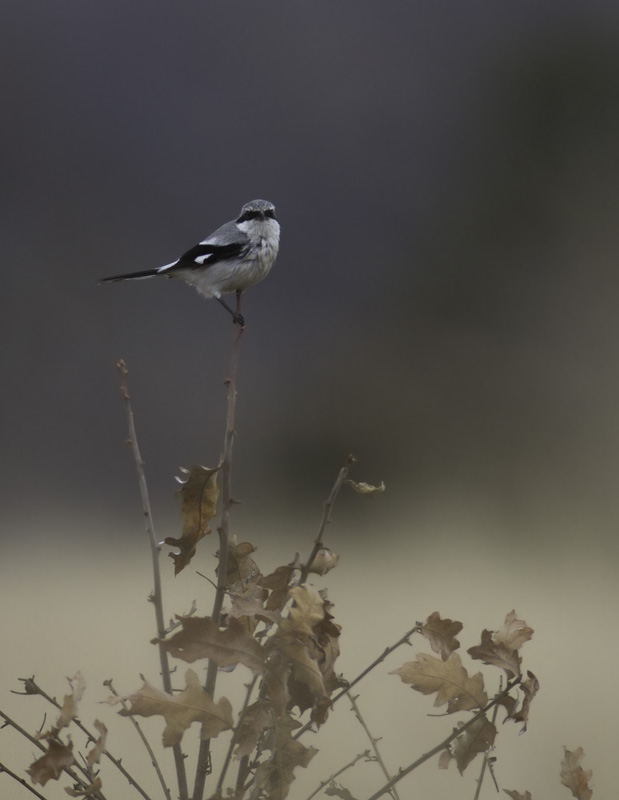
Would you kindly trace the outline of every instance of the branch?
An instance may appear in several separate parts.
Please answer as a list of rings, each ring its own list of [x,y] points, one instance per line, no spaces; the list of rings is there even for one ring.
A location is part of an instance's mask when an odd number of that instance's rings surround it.
[[[26,780],[18,776],[2,763],[0,761],[0,773],[4,772],[11,777],[34,795],[41,800],[48,800],[32,787],[28,784]]]
[[[373,737],[364,719],[356,702],[356,698],[351,695],[349,691],[347,691],[347,695],[355,715],[362,726],[372,746],[376,759],[380,766],[387,781],[391,781],[392,777],[386,767],[378,748],[378,740]],[[398,794],[394,786],[392,793],[395,800],[399,800]]]
[[[474,800],[478,800],[480,793],[483,780],[485,773],[486,767],[488,767],[496,786],[497,792],[499,792],[499,788],[496,782],[492,768],[489,761],[488,750],[484,755],[484,757],[481,768],[474,797]],[[495,725],[498,712],[498,704],[494,706],[492,720],[492,724]],[[502,684],[502,678],[501,676],[500,685]]]
[[[235,434],[235,418],[237,394],[236,384],[242,337],[245,328],[235,325],[235,338],[232,346],[229,376],[224,382],[227,387],[227,407],[223,457],[221,466],[222,478],[222,507],[220,524],[218,528],[219,542],[219,555],[217,577],[217,585],[211,618],[215,625],[220,626],[221,612],[227,587],[229,536],[229,520],[231,507],[234,502],[231,491],[233,445]],[[204,791],[206,777],[210,770],[210,740],[201,740],[200,745],[192,800],[202,800]],[[205,689],[213,700],[217,679],[217,664],[209,659],[205,684]]]
[[[386,648],[380,656],[376,659],[355,678],[331,700],[332,705],[344,695],[345,695],[371,671],[388,657],[393,652],[403,644],[410,644],[410,638],[414,633],[420,631],[417,625],[401,637],[396,643],[391,646]],[[313,723],[309,721],[293,737],[295,740],[311,728]]]
[[[152,749],[139,724],[133,715],[128,718],[133,724],[149,755],[151,759],[151,764],[155,770],[165,796],[166,800],[171,800],[171,795],[162,773],[156,757]],[[146,800],[151,800],[146,794],[129,775],[122,766],[120,761],[115,760],[106,750],[105,754],[136,788]],[[120,703],[125,711],[128,707],[126,701],[121,698],[113,686],[111,678],[102,683],[109,688],[113,695],[119,699]]]
[[[320,784],[306,799],[310,800],[318,794],[323,788],[331,783],[341,774],[353,766],[362,758],[370,759],[370,751],[366,750],[356,756],[347,764],[320,783]]]
[[[128,368],[124,360],[120,359],[117,365],[121,378],[121,391],[125,406],[129,436],[128,442],[131,447],[135,463],[142,502],[142,506],[150,545],[154,583],[153,602],[155,610],[158,639],[165,639],[165,627],[159,563],[159,547],[156,539],[146,479],[145,466],[138,445],[133,413],[127,383]],[[183,752],[180,744],[174,744],[173,753],[177,776],[180,800],[188,800],[188,792]],[[171,675],[166,651],[160,642],[159,647],[159,653],[163,688],[168,694],[172,693]]]
[[[322,546],[323,535],[329,522],[333,506],[341,488],[348,475],[350,469],[357,459],[353,455],[349,455],[347,459],[347,464],[341,468],[328,498],[324,506],[324,510],[321,523],[313,548],[305,565],[303,566],[299,582],[302,584],[306,581],[315,558]]]
[[[255,675],[252,680],[247,686],[247,691],[243,706],[239,714],[238,721],[233,731],[227,753],[226,754],[216,789],[216,796],[222,796],[223,783],[228,769],[234,747],[236,743],[236,738],[245,717],[249,703],[250,698],[259,675]]]
[[[0,715],[5,721],[5,725],[9,725],[39,749],[45,753],[47,751],[44,745],[37,739],[30,734],[5,713],[0,710]],[[75,771],[69,767],[62,767],[63,771],[78,785],[83,789],[88,785],[76,775]],[[75,766],[83,774],[87,774],[83,767],[75,761]],[[102,793],[97,793],[98,798],[103,798]]]
[[[506,696],[508,695],[512,688],[521,682],[521,677],[513,678],[506,686],[505,690],[497,694],[493,700],[488,703],[467,722],[454,730],[451,734],[438,745],[405,768],[400,770],[396,776],[371,796],[368,800],[377,800],[385,794],[397,783],[403,778],[426,761],[445,748],[463,732],[471,726],[479,719],[486,714],[488,710],[496,705]]]

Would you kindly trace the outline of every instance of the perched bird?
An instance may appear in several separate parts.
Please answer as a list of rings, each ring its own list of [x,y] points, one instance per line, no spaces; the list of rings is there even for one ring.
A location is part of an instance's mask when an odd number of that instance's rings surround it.
[[[175,261],[158,268],[104,278],[100,283],[142,279],[158,276],[179,279],[195,287],[200,294],[207,299],[216,298],[232,316],[233,322],[243,326],[244,319],[240,312],[242,292],[266,277],[274,264],[279,248],[280,226],[276,218],[274,204],[259,198],[244,205],[237,220],[226,223]],[[221,294],[236,292],[237,308],[236,312],[225,303]]]

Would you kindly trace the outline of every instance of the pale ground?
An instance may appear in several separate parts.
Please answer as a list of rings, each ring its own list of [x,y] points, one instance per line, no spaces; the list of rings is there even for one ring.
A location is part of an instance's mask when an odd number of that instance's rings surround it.
[[[337,622],[342,625],[340,670],[350,679],[411,626],[434,611],[464,622],[460,652],[470,672],[483,671],[489,692],[496,688],[500,671],[470,661],[463,651],[479,641],[482,627],[496,629],[513,607],[535,630],[534,638],[523,647],[524,665],[538,676],[542,688],[532,707],[529,730],[520,737],[514,724],[498,725],[496,774],[502,788],[531,791],[533,800],[570,797],[558,778],[563,746],[585,748],[585,767],[593,770],[594,799],[615,796],[614,759],[619,730],[615,684],[616,620],[619,592],[613,564],[594,537],[582,542],[575,532],[560,546],[546,547],[543,542],[497,546],[490,530],[485,537],[438,517],[409,531],[404,513],[392,532],[350,531],[341,516],[330,530],[329,543],[342,554],[339,568],[325,578]],[[155,650],[148,642],[154,631],[152,608],[145,600],[150,590],[149,558],[139,519],[134,529],[121,525],[130,544],[103,536],[93,541],[91,530],[80,539],[73,520],[71,537],[45,519],[45,535],[32,545],[6,544],[1,569],[0,629],[3,643],[0,665],[0,707],[32,731],[41,725],[46,704],[38,698],[13,696],[8,690],[20,687],[17,678],[33,675],[47,691],[61,697],[67,688],[64,678],[81,669],[88,684],[80,718],[88,725],[98,716],[110,727],[109,750],[126,753],[123,762],[156,798],[162,797],[142,748],[129,723],[98,702],[107,695],[101,681],[112,676],[118,690],[127,694],[140,686],[139,672],[156,683],[158,664]],[[412,648],[402,647],[358,686],[359,704],[391,770],[403,767],[444,738],[463,714],[432,719],[432,699],[413,692],[388,673],[427,648],[425,641],[415,637]],[[319,782],[369,746],[343,699],[322,731],[303,740],[321,750],[307,770],[298,770],[289,798],[304,800]],[[438,770],[435,757],[399,784],[400,798],[472,798],[480,764],[476,760],[460,778],[453,763],[447,772]],[[312,538],[313,520],[306,538],[286,536],[287,524],[251,538],[259,544],[258,561],[264,573],[287,561]],[[210,587],[189,568],[186,577],[166,581],[166,614],[186,612],[195,596],[203,613],[209,613]],[[31,762],[34,748],[9,729],[0,730],[0,758],[19,772]],[[340,779],[361,800],[382,783],[375,764],[361,764]],[[106,763],[102,772],[109,800],[138,798]],[[33,796],[6,776],[0,775],[0,798],[23,800]],[[218,686],[238,708],[237,688],[249,673],[223,675]],[[163,728],[156,717],[142,723],[154,743]],[[60,786],[50,784],[42,791],[51,800],[67,797]],[[481,798],[497,796],[491,781],[485,780]],[[204,556],[196,567],[207,571],[213,562]],[[171,761],[165,753],[161,760],[171,777]],[[280,544],[285,542],[285,556],[276,557]],[[212,555],[214,543],[209,542],[204,552]]]

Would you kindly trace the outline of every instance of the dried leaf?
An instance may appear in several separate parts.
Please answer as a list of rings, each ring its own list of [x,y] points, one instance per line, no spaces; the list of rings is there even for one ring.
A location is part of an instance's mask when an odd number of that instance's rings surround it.
[[[328,547],[324,547],[319,550],[311,564],[309,572],[315,574],[324,575],[337,566],[340,556]]]
[[[462,774],[464,770],[477,754],[486,752],[493,744],[496,736],[496,727],[483,715],[471,725],[451,743],[450,749],[452,754],[456,761],[459,772]]]
[[[440,756],[439,754],[438,768],[443,770],[448,768],[449,764],[453,757],[449,749],[441,750]]]
[[[226,616],[241,619],[249,618],[256,619],[276,624],[280,621],[281,616],[278,612],[266,610],[264,604],[268,596],[268,591],[260,586],[256,583],[250,583],[249,586],[242,591],[238,592],[230,590],[229,594],[231,602],[231,606],[225,609]]]
[[[518,650],[527,641],[531,639],[534,632],[533,629],[527,626],[525,621],[517,619],[516,610],[512,610],[506,617],[503,626],[493,634],[493,641],[497,644],[503,644],[507,648],[511,650]]]
[[[287,617],[282,620],[279,627],[279,633],[283,635],[296,634],[304,634],[311,635],[313,627],[322,621],[325,615],[324,602],[317,590],[310,585],[292,587],[288,595],[294,600]]]
[[[290,707],[298,706],[301,713],[310,708],[323,710],[324,705],[329,705],[328,695],[325,688],[322,674],[316,658],[309,651],[309,642],[295,636],[276,639],[279,651],[289,660],[291,667],[291,675],[288,681],[288,689],[290,696]]]
[[[95,763],[99,763],[101,756],[105,751],[105,744],[108,730],[105,725],[98,720],[94,720],[94,726],[100,734],[94,746],[87,754],[87,762],[89,767],[92,768]]]
[[[510,676],[517,677],[520,673],[521,658],[516,649],[509,649],[501,642],[494,642],[492,632],[483,629],[481,644],[470,648],[466,651],[474,659],[482,660],[486,664],[491,664],[503,669]]]
[[[513,710],[509,715],[514,721],[524,723],[521,732],[525,731],[527,727],[530,707],[532,701],[539,689],[539,682],[536,677],[531,671],[527,671],[528,680],[521,682],[520,687],[523,693],[522,703],[520,709],[516,711]]]
[[[43,786],[51,779],[57,780],[64,769],[69,767],[74,763],[73,750],[73,744],[71,741],[66,745],[55,739],[50,739],[47,752],[43,756],[32,763],[27,771],[31,778],[33,784],[39,784]]]
[[[79,789],[65,788],[65,792],[72,797],[87,797],[92,795],[101,790],[102,786],[102,781],[98,776],[91,784],[83,789]]]
[[[460,643],[455,637],[463,628],[462,623],[447,618],[441,619],[439,612],[433,612],[426,620],[423,625],[418,623],[421,634],[429,641],[433,651],[440,654],[442,659],[446,660],[452,652],[460,647]]]
[[[330,786],[324,789],[324,794],[328,796],[332,796],[340,798],[340,800],[356,800],[349,790],[340,785],[336,785],[334,782]]]
[[[185,731],[194,722],[201,722],[201,739],[215,738],[222,731],[233,728],[232,711],[230,703],[225,697],[220,698],[217,704],[213,703],[209,694],[203,688],[195,672],[189,668],[186,673],[186,688],[178,694],[172,696],[155,688],[142,677],[144,683],[139,691],[123,699],[131,703],[131,708],[122,710],[118,713],[123,716],[139,715],[145,717],[161,714],[167,723],[163,733],[163,746],[168,747],[180,742]]]
[[[372,485],[364,482],[356,482],[347,478],[346,482],[357,493],[370,497],[384,492],[386,488],[384,482],[382,482],[377,486]]]
[[[255,552],[256,548],[249,542],[243,542],[239,544],[230,543],[228,553],[227,576],[227,583],[228,587],[234,587],[238,584],[243,584],[249,581],[257,581],[261,574],[258,566],[255,561],[251,558],[251,554]]]
[[[487,703],[487,695],[483,689],[483,678],[480,672],[470,678],[457,653],[452,653],[445,661],[426,654],[419,654],[415,661],[406,663],[401,667],[391,673],[399,675],[404,683],[410,684],[413,689],[427,695],[438,692],[434,704],[437,708],[448,701],[448,713],[482,707]]]
[[[565,786],[571,790],[573,796],[579,800],[590,800],[592,796],[592,790],[588,785],[593,773],[591,770],[585,770],[579,765],[584,755],[583,749],[579,747],[574,751],[570,751],[564,747],[565,754],[561,764],[561,784]]]
[[[306,767],[318,751],[312,747],[308,748],[293,739],[290,732],[300,725],[288,716],[284,716],[281,720],[277,720],[270,730],[265,740],[265,749],[271,750],[271,757],[259,765],[255,774],[255,787],[271,800],[283,800],[288,796],[291,783],[294,779],[293,771],[297,766]]]
[[[227,629],[220,630],[209,617],[179,617],[183,629],[168,639],[152,639],[153,644],[161,644],[172,656],[190,663],[202,658],[212,659],[220,669],[242,663],[256,674],[263,672],[263,647],[249,634],[237,619],[230,617]]]
[[[184,567],[188,565],[195,554],[198,541],[211,532],[208,524],[216,512],[216,505],[219,492],[216,479],[219,468],[212,469],[199,465],[193,465],[190,470],[180,469],[187,476],[185,480],[177,478],[182,487],[179,493],[182,500],[182,510],[183,526],[181,538],[168,537],[164,540],[166,544],[178,548],[179,553],[169,553],[175,564],[175,574],[179,573]]]
[[[234,754],[235,758],[240,759],[244,756],[249,755],[257,744],[260,737],[265,729],[271,721],[271,711],[270,704],[264,700],[258,700],[247,708],[244,716],[235,736],[235,740],[236,748]]]
[[[517,791],[513,790],[503,790],[506,794],[514,800],[531,800],[531,795],[529,791],[527,791],[523,794]]]
[[[288,592],[289,584],[292,574],[297,567],[296,563],[278,567],[274,572],[259,579],[259,585],[271,591],[271,593],[266,603],[266,608],[269,610],[281,611],[286,603],[288,598]]]

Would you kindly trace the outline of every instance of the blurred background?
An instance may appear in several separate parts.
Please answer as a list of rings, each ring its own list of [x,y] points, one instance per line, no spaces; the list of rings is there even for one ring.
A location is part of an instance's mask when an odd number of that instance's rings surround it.
[[[407,629],[433,611],[464,621],[463,646],[476,645],[482,628],[496,629],[513,607],[537,632],[523,655],[543,685],[526,735],[498,745],[500,787],[565,798],[558,777],[561,745],[584,747],[598,796],[611,793],[612,745],[619,733],[614,675],[619,511],[619,377],[616,364],[619,227],[619,7],[613,0],[469,2],[194,2],[30,0],[5,4],[0,32],[2,104],[0,212],[3,257],[2,326],[2,510],[0,707],[22,715],[25,701],[9,694],[19,676],[32,675],[61,695],[64,675],[85,671],[93,703],[105,695],[99,681],[114,676],[121,692],[137,689],[139,671],[156,678],[147,545],[115,366],[124,357],[160,540],[177,532],[178,510],[174,479],[180,465],[218,463],[223,440],[226,374],[233,329],[227,313],[178,282],[160,280],[97,287],[100,277],[167,264],[257,196],[275,202],[282,227],[281,253],[270,277],[247,293],[234,465],[235,533],[256,544],[263,573],[309,550],[329,488],[349,451],[360,459],[353,478],[387,485],[387,492],[371,501],[343,493],[327,541],[342,556],[338,570],[324,579],[343,629],[341,668],[350,678]],[[361,694],[393,768],[404,766],[450,732],[453,720],[424,720],[432,705],[385,674],[414,654],[409,650],[385,666]],[[299,774],[294,797],[304,798],[316,784],[368,745],[343,708],[332,747],[318,745],[313,778]],[[475,763],[463,777],[427,765],[409,778],[404,790],[433,799],[474,790]],[[197,596],[201,614],[210,611],[210,588],[193,574],[173,579],[165,558],[168,614],[186,611]],[[27,766],[32,754],[10,732],[1,731],[0,754]],[[381,779],[371,765],[343,782],[360,795]],[[197,569],[212,570],[215,542],[205,542]],[[27,697],[34,728],[41,724],[40,709]]]

